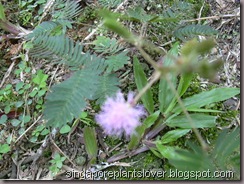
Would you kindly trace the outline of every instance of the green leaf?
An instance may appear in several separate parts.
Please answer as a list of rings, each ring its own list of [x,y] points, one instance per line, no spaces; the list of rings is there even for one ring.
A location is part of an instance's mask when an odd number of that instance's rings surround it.
[[[133,65],[134,63],[133,69],[134,71],[135,81],[138,91],[141,91],[143,88],[147,83],[147,79],[142,67],[137,57],[134,57],[133,60]],[[152,114],[154,111],[154,106],[153,97],[152,93],[150,89],[148,89],[143,95],[141,98],[143,104],[150,114]]]
[[[185,93],[191,83],[193,77],[193,73],[183,73],[181,76],[177,89],[177,91],[180,97]],[[177,98],[175,96],[174,98],[169,105],[166,111],[165,110],[165,114],[169,113],[175,106],[177,102]]]
[[[0,125],[1,125],[6,123],[8,118],[7,115],[3,114],[5,115],[1,115],[0,120]]]
[[[108,67],[106,71],[107,73],[111,73],[112,71],[116,71],[124,67],[125,64],[128,64],[129,57],[125,55],[128,53],[126,52],[121,52],[121,53],[114,55],[106,57],[105,63],[109,66]]]
[[[181,76],[177,90],[179,94],[180,97],[184,94],[190,85],[193,77],[193,74],[192,73],[188,74],[190,73],[185,73],[181,75]]]
[[[55,161],[59,161],[61,158],[60,154],[59,153],[55,153],[54,158]]]
[[[40,134],[42,135],[46,135],[50,133],[49,129],[45,128],[45,130],[44,128]]]
[[[155,111],[155,112],[147,117],[143,122],[143,123],[147,129],[148,128],[151,127],[155,122],[158,118],[160,114],[160,111]]]
[[[87,117],[88,115],[88,113],[83,111],[83,113],[82,111],[79,117],[80,118],[82,119]]]
[[[133,19],[134,20],[145,22],[147,22],[151,20],[154,16],[150,15],[148,15],[144,9],[140,6],[136,6],[138,7],[128,9],[127,13],[129,17]]]
[[[160,113],[160,111],[157,111],[147,117],[144,121],[142,125],[137,127],[136,129],[136,133],[132,135],[131,139],[128,145],[128,149],[131,150],[135,148],[135,147],[139,145],[140,141],[144,134],[146,129],[152,126],[158,118],[158,117]]]
[[[67,123],[67,122],[71,122],[73,118],[78,118],[81,112],[86,106],[86,99],[94,99],[94,93],[97,89],[99,78],[96,71],[92,71],[87,69],[80,70],[75,73],[68,79],[60,84],[56,85],[51,88],[52,93],[47,94],[46,102],[44,105],[44,119],[48,120],[47,125],[61,127]]]
[[[6,105],[4,108],[4,112],[7,114],[10,112],[11,108],[10,104]]]
[[[204,114],[196,113],[198,114],[190,114],[190,118],[192,119],[193,126],[196,128],[207,128],[214,127],[216,126],[215,122],[217,117],[216,116],[212,116]],[[171,119],[166,120],[166,124],[171,127],[178,127],[182,128],[189,129],[193,128],[189,121],[186,117],[185,115],[180,115],[175,117],[174,117]]]
[[[222,169],[220,170],[227,170],[227,162],[229,166],[232,163],[227,160],[230,159],[230,156],[240,156],[240,140],[241,142],[240,133],[240,128],[237,128],[229,133],[228,130],[223,130],[216,140],[214,149],[212,153],[212,157],[217,161],[217,165]]]
[[[120,4],[122,3],[122,0],[97,0],[97,3],[104,8],[110,8],[108,9],[112,8],[115,8]]]
[[[56,166],[59,168],[62,168],[63,163],[61,162],[63,161],[59,160],[56,162]]]
[[[160,104],[160,108],[159,106],[161,112],[164,113],[166,109],[172,101],[173,100],[175,95],[174,94],[171,89],[167,81],[167,80],[162,77],[160,80],[159,84],[159,88],[158,99]],[[172,57],[176,57],[178,56],[179,48],[179,42],[176,42],[168,53],[167,55],[163,61],[162,65],[165,66],[169,66],[174,65],[174,61],[172,58]],[[173,86],[176,86],[177,79],[177,75],[174,73],[170,74],[169,75],[169,80],[172,82]]]
[[[0,147],[0,153],[4,154],[5,153],[9,152],[10,150],[10,146],[7,144],[1,144]]]
[[[38,93],[38,97],[40,97],[44,95],[47,91],[46,89],[41,89],[43,90],[39,90]]]
[[[163,157],[168,159],[175,158],[175,159],[178,158],[182,158],[180,157],[182,156],[175,151],[179,149],[180,148],[170,146],[166,146],[161,144],[160,141],[157,141],[156,143],[156,147],[160,153]]]
[[[216,88],[209,91],[194,95],[185,99],[183,99],[183,103],[188,111],[188,109],[190,109],[203,107],[203,106],[211,104],[216,102],[223,101],[232,97],[240,93],[240,89],[238,88]],[[173,110],[173,112],[178,113],[182,112],[182,108],[178,104]]]
[[[68,133],[71,129],[69,125],[65,125],[60,129],[60,133],[63,134]]]
[[[213,164],[210,158],[204,153],[203,153],[201,149],[200,152],[194,152],[186,150],[177,150],[177,154],[181,156],[179,157],[170,157],[169,160],[170,164],[174,166],[177,169],[181,171],[208,171],[209,169],[210,173],[215,170],[213,166]],[[187,175],[185,179],[189,179],[194,180],[200,179],[200,178],[204,180],[209,179],[201,176],[189,178]]]
[[[84,135],[85,147],[88,154],[88,156],[91,161],[91,163],[95,163],[98,149],[97,143],[96,136],[95,128],[92,127],[88,127],[86,126],[83,131]]]
[[[40,88],[46,87],[47,83],[46,85],[46,81],[48,77],[48,75],[42,73],[44,72],[42,70],[38,70],[36,75],[33,79],[32,81],[34,81],[32,82],[38,85],[39,85]]]
[[[131,137],[131,139],[129,143],[128,144],[128,149],[131,150],[135,148],[135,147],[139,145],[141,139],[144,134],[145,129],[146,129],[144,125],[142,125],[137,127],[136,128],[135,132]]]
[[[12,118],[11,123],[14,127],[18,126],[21,122],[21,121],[17,119],[13,119]]]
[[[187,111],[192,112],[208,112],[219,113],[223,112],[223,111],[208,109],[197,108],[193,108],[191,109],[187,109]]]
[[[24,103],[24,101],[19,101],[15,103],[15,107],[17,108],[21,107]]]
[[[29,122],[31,119],[32,118],[28,115],[21,115],[20,117],[19,115],[19,120],[24,122],[25,123]]]
[[[22,87],[23,89],[24,83],[25,82],[20,81],[22,82],[17,83],[16,86],[16,91],[19,91]]]
[[[173,130],[168,132],[164,135],[163,135],[161,139],[161,143],[164,144],[171,142],[172,142],[183,136],[189,132],[191,130],[189,129],[175,129],[177,130]]]
[[[96,50],[96,52],[107,54],[114,54],[123,49],[123,48],[118,45],[117,40],[113,38],[111,39],[108,37],[102,36],[98,36],[95,41],[93,41],[94,46],[95,44],[94,50]]]
[[[37,136],[33,136],[28,140],[31,142],[35,143],[37,141],[38,137]]]
[[[30,98],[31,97],[34,97],[37,93],[38,91],[34,89],[31,93],[29,93]]]
[[[0,21],[6,21],[5,13],[4,12],[4,8],[1,2],[0,4]]]
[[[218,33],[218,31],[217,31],[208,25],[198,25],[200,24],[195,25],[191,24],[192,25],[186,25],[185,27],[181,27],[174,31],[173,35],[184,41],[187,39],[185,39],[186,37],[190,38],[194,37],[198,35],[204,35],[208,36],[209,35],[213,35]]]

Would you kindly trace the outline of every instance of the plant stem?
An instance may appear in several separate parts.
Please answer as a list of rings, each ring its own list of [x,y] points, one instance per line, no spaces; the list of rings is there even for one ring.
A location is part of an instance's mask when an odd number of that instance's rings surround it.
[[[157,71],[159,68],[158,64],[152,59],[151,58],[141,47],[142,46],[138,46],[136,45],[137,48],[140,52],[144,58],[149,64],[153,66],[153,68]]]
[[[137,103],[139,100],[148,89],[161,77],[161,75],[160,71],[155,71],[153,75],[152,74],[152,79],[144,86],[142,90],[139,91],[139,92],[135,97],[133,101],[133,105],[137,104]]]
[[[4,21],[0,19],[0,28],[15,35],[28,34],[29,32],[30,31],[26,30],[23,28],[15,25],[10,22],[6,21]]]

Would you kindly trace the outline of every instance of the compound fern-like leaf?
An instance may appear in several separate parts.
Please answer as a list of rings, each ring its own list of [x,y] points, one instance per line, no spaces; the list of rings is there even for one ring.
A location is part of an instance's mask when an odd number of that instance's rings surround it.
[[[97,90],[99,77],[97,72],[87,69],[83,69],[85,70],[78,71],[71,77],[67,80],[61,83],[56,85],[51,88],[51,92],[47,95],[44,112],[44,117],[48,122],[47,124],[53,127],[61,127],[68,122],[72,121],[72,119],[79,116],[81,112],[86,106],[86,99],[93,99],[94,92]]]
[[[124,65],[128,63],[129,58],[126,54],[128,53],[126,52],[122,52],[120,53],[115,55],[109,56],[107,57],[106,61],[105,61],[108,66],[107,71],[107,73],[109,73],[113,71],[116,71],[124,67]]]
[[[205,36],[213,35],[219,33],[216,30],[211,27],[207,25],[187,25],[187,26],[180,28],[175,31],[174,31],[173,35],[178,38],[182,40],[186,40],[186,38],[192,38],[193,36],[202,35],[207,35]]]
[[[67,20],[71,20],[80,13],[81,9],[79,4],[78,1],[66,0],[56,0],[53,6],[52,15],[53,19]]]
[[[98,0],[99,5],[100,5],[105,8],[112,8],[117,7],[121,2],[122,4],[122,0]]]
[[[112,96],[119,90],[118,85],[120,84],[117,77],[113,74],[109,74],[111,75],[107,75],[101,76],[99,77],[98,82],[97,90],[94,95],[94,98],[97,99],[97,104],[101,104],[105,101],[106,97],[110,97]]]

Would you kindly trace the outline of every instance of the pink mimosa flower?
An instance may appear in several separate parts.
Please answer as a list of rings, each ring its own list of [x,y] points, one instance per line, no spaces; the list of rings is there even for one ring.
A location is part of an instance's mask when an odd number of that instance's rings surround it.
[[[112,136],[114,135],[120,137],[125,133],[126,137],[130,137],[133,133],[136,127],[141,124],[140,122],[140,118],[147,114],[146,113],[143,107],[139,105],[135,106],[131,105],[133,104],[133,93],[129,92],[128,96],[127,101],[125,99],[122,93],[119,91],[114,98],[108,98],[105,102],[101,108],[101,112],[97,115],[96,116],[96,120],[99,125],[103,128],[105,133],[108,135]]]

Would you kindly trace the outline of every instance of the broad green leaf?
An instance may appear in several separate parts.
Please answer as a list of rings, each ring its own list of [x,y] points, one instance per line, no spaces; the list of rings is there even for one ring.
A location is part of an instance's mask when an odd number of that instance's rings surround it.
[[[46,89],[41,89],[43,90],[39,90],[37,95],[39,96],[37,97],[40,97],[44,95],[47,91]]]
[[[193,108],[191,109],[187,109],[187,111],[192,112],[208,112],[219,113],[223,112],[223,111],[208,109],[197,108]]]
[[[175,158],[175,159],[178,158],[180,159],[181,157],[182,159],[181,155],[176,152],[176,150],[180,149],[176,147],[161,145],[163,144],[159,141],[156,142],[156,147],[163,157],[168,159]]]
[[[0,4],[0,21],[6,21],[5,13],[4,12],[4,8],[1,2]]]
[[[193,76],[193,74],[192,73],[188,74],[189,73],[185,73],[181,75],[181,76],[177,90],[179,94],[179,96],[182,96],[186,91],[191,83]]]
[[[38,126],[37,126],[35,131],[39,132],[43,130],[45,127],[46,126],[42,124]]]
[[[156,156],[162,159],[164,158],[157,148],[151,147],[149,147],[150,151]]]
[[[10,146],[7,144],[3,144],[1,145],[0,146],[0,153],[4,154],[5,153],[9,152],[10,150]]]
[[[147,79],[142,67],[137,57],[134,57],[133,60],[133,67],[135,79],[135,81],[138,91],[142,90],[143,88],[147,83]],[[150,114],[152,114],[154,111],[154,106],[153,97],[152,93],[150,89],[148,89],[141,98],[143,104]]]
[[[215,122],[217,117],[215,116],[211,116],[211,115],[196,113],[198,114],[190,114],[190,116],[192,120],[193,126],[196,128],[207,128],[214,127],[216,126]],[[173,118],[172,119],[166,120],[166,124],[171,127],[178,127],[182,128],[189,129],[193,128],[189,121],[186,117],[185,115],[180,115]]]
[[[11,107],[10,104],[9,104],[4,107],[4,111],[7,115],[11,110]]]
[[[158,97],[160,105],[160,110],[163,114],[167,108],[174,98],[174,96],[175,96],[170,87],[167,81],[167,80],[162,77],[160,80],[159,86],[159,90]],[[162,65],[165,66],[169,66],[174,65],[174,61],[172,57],[176,57],[178,56],[179,48],[179,44],[180,43],[176,42],[168,53],[167,55],[163,61]],[[177,75],[174,73],[168,75],[169,79],[173,85],[174,86],[176,86],[177,79]]]
[[[65,125],[60,129],[60,133],[63,134],[68,133],[71,129],[69,125]]]
[[[142,126],[138,126],[135,131],[135,132],[131,137],[131,139],[129,143],[128,144],[128,149],[131,150],[135,148],[137,146],[138,146],[142,137],[143,136],[146,129],[144,125],[140,125]]]
[[[240,156],[240,140],[241,142],[240,134],[240,130],[241,129],[237,128],[229,133],[228,130],[223,130],[216,140],[214,149],[212,153],[213,158],[217,160],[215,161],[218,161],[218,166],[223,170],[228,169],[226,168],[227,164],[229,158],[230,160],[230,156]],[[229,164],[231,164],[230,162]]]
[[[189,132],[191,130],[189,129],[175,129],[177,130],[173,130],[168,132],[164,135],[163,135],[161,139],[161,143],[164,144],[171,142],[172,142],[183,136]]]
[[[18,126],[21,122],[21,121],[17,119],[13,119],[12,118],[11,123],[14,127]]]
[[[19,91],[22,87],[23,89],[24,83],[25,82],[20,81],[22,82],[17,83],[15,89],[16,87],[16,91]]]
[[[3,124],[5,124],[6,123],[8,118],[7,115],[3,114],[5,115],[1,115],[0,120],[0,125]]]
[[[87,117],[88,115],[88,113],[83,111],[82,113],[81,111],[79,118],[81,118],[82,119]]]
[[[183,103],[185,106],[187,110],[190,109],[199,108],[209,104],[217,102],[226,100],[240,93],[240,89],[238,88],[216,88],[209,91],[200,93],[192,96],[185,99],[183,99]],[[173,112],[178,113],[182,112],[182,108],[178,105],[173,109]]]
[[[181,76],[177,89],[177,91],[180,97],[184,94],[191,83],[192,77],[193,79],[193,74],[191,73],[183,73]],[[165,114],[169,113],[174,107],[176,105],[177,101],[176,97],[174,97],[174,98],[169,105],[166,111],[165,110]]]
[[[215,166],[214,165],[211,159],[205,154],[201,152],[199,153],[194,152],[186,150],[177,150],[177,156],[179,157],[175,157],[170,155],[169,162],[172,165],[177,169],[181,171],[209,171],[207,170],[211,171],[215,170],[213,166]],[[198,178],[193,177],[191,178],[184,178],[193,180],[198,179],[200,178],[202,179],[206,179],[208,178],[201,178],[201,176],[199,174]],[[187,175],[184,176],[187,177]]]
[[[131,139],[128,145],[128,149],[131,150],[137,146],[140,142],[140,141],[144,134],[146,129],[152,126],[158,118],[158,117],[160,113],[160,111],[157,111],[147,117],[144,121],[142,125],[137,127],[136,129],[136,133],[132,135]]]
[[[96,133],[94,128],[92,127],[88,127],[86,126],[83,131],[84,135],[85,147],[89,158],[91,162],[92,163],[94,164],[95,163],[98,149],[96,137]]]
[[[23,122],[24,123],[26,123],[30,121],[31,119],[32,118],[28,115],[21,115],[20,117],[19,115],[19,120]]]
[[[148,128],[151,127],[155,122],[158,118],[160,114],[160,111],[155,111],[155,112],[147,117],[143,122],[143,123],[147,129]]]
[[[24,101],[17,101],[15,104],[16,109],[17,108],[21,107],[24,103]]]
[[[37,86],[38,84],[40,88],[46,87],[47,83],[46,85],[46,81],[48,77],[48,75],[44,74],[42,70],[38,70],[38,71],[36,75],[33,79],[33,83],[37,84]]]

